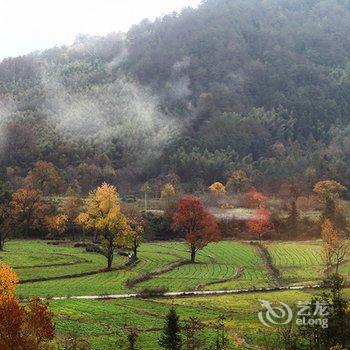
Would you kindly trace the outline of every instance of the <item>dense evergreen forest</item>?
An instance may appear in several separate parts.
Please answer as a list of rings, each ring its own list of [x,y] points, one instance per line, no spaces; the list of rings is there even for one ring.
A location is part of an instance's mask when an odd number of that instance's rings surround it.
[[[277,192],[286,179],[304,184],[307,190],[319,179],[332,178],[350,188],[350,14],[350,0],[204,0],[197,9],[187,8],[180,13],[169,14],[153,22],[146,20],[134,26],[126,33],[112,33],[104,37],[78,36],[73,46],[54,48],[20,57],[4,59],[0,65],[0,122],[1,126],[0,161],[1,175],[15,188],[20,187],[28,172],[40,160],[53,163],[64,177],[64,192],[68,189],[85,192],[105,181],[117,185],[123,194],[138,191],[142,182],[176,181],[187,191],[199,191],[215,181],[225,182],[234,170],[244,170],[255,185],[269,192]]]

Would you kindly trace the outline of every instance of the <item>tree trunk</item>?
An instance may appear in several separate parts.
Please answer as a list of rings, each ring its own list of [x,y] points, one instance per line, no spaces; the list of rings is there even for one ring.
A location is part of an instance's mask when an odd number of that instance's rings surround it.
[[[108,270],[111,270],[112,268],[112,266],[114,254],[113,235],[109,235],[108,240],[107,254],[108,266]]]
[[[108,270],[111,270],[112,266],[113,258],[113,250],[112,252],[108,252],[107,260],[108,262],[108,267],[107,265]]]
[[[0,251],[3,251],[4,247],[5,239],[5,233],[1,232],[0,233]]]
[[[72,240],[75,241],[75,226],[73,223],[71,232],[72,234]]]
[[[133,249],[134,259],[136,260],[137,259],[137,255],[138,249],[137,244],[134,244]]]
[[[339,266],[341,262],[341,261],[338,257],[337,259],[335,269],[335,274],[338,275],[339,270]]]
[[[191,262],[194,263],[195,261],[196,253],[196,249],[194,245],[191,245]]]

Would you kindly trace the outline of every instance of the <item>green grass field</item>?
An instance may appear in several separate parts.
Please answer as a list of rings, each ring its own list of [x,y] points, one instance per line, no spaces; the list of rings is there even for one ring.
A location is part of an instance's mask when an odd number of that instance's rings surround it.
[[[105,268],[106,260],[102,255],[95,253],[87,253],[84,248],[74,248],[71,244],[51,245],[44,241],[14,240],[7,243],[5,247],[5,251],[0,253],[0,258],[14,267],[22,281],[41,278],[46,280],[20,284],[18,294],[24,297],[35,295],[47,297],[52,296],[95,295],[131,292],[125,285],[128,279],[162,268],[179,261],[189,259],[188,246],[182,242],[167,242],[145,243],[141,245],[139,253],[140,262],[132,267],[125,267],[126,258],[115,254],[113,266],[119,270],[109,272],[97,273],[101,269]],[[225,241],[217,243],[210,244],[197,254],[197,262],[193,264],[187,264],[157,275],[143,282],[136,284],[133,289],[139,291],[145,288],[165,288],[170,291],[193,290],[199,289],[210,290],[253,288],[273,286],[269,273],[256,250],[256,247],[246,242],[230,241]],[[320,257],[321,243],[317,241],[309,242],[279,242],[265,243],[273,263],[280,271],[283,284],[288,285],[315,283],[322,278],[323,265]],[[341,272],[348,275],[350,270],[350,263],[345,263],[341,268]],[[85,273],[91,273],[91,275],[79,276]]]
[[[272,259],[273,264],[280,270],[283,280],[285,284],[304,284],[318,282],[322,278],[323,264],[321,257],[321,251],[322,249],[321,242],[317,241],[309,242],[292,242],[270,243],[266,245]]]
[[[115,293],[124,293],[130,291],[124,286],[127,280],[138,275],[158,269],[180,260],[188,259],[189,255],[186,244],[179,242],[147,243],[141,246],[139,254],[140,261],[136,266],[115,271],[79,277],[79,274],[104,268],[106,263],[104,257],[95,253],[88,253],[82,248],[77,248],[67,245],[52,246],[42,241],[12,241],[7,244],[4,252],[0,254],[1,258],[15,268],[22,280],[34,278],[48,278],[49,280],[21,284],[18,289],[18,293],[22,296],[37,295],[47,297],[52,296],[97,295]],[[222,242],[209,245],[198,253],[196,264],[185,265],[155,277],[148,281],[135,285],[136,289],[164,287],[172,291],[199,289],[231,289],[268,286],[269,282],[267,273],[254,247],[242,242]],[[114,267],[123,267],[126,261],[124,257],[115,255]],[[70,275],[70,278],[50,279],[58,277],[64,277]]]
[[[9,241],[4,252],[0,253],[0,258],[14,267],[22,280],[33,278],[52,278],[70,276],[69,278],[56,279],[20,284],[18,288],[18,294],[24,297],[32,295],[37,295],[45,297],[54,296],[89,295],[117,293],[131,291],[125,287],[125,282],[130,278],[175,262],[188,256],[183,244],[177,242],[162,244],[155,243],[142,245],[139,252],[140,262],[132,268],[123,268],[117,271],[107,272],[79,277],[80,273],[92,272],[106,267],[106,260],[102,255],[95,253],[87,253],[84,248],[75,248],[69,245],[52,246],[42,241],[20,241]],[[126,258],[115,254],[113,268],[123,267],[126,262]]]
[[[140,287],[146,287],[150,288],[160,286],[165,287],[175,291],[196,289],[199,285],[205,289],[235,289],[252,287],[256,286],[263,287],[269,284],[267,274],[258,255],[257,255],[254,247],[248,244],[239,242],[230,242],[226,241],[209,245],[199,252],[196,264],[185,265],[140,284]],[[243,271],[235,278],[237,271]],[[226,279],[231,281],[221,282]]]
[[[44,241],[14,240],[6,243],[5,251],[0,252],[0,258],[13,266],[22,280],[41,278],[49,280],[19,284],[17,295],[24,297],[35,295],[44,297],[84,295],[99,295],[115,293],[128,293],[146,288],[154,288],[165,287],[171,291],[203,289],[210,290],[235,289],[273,286],[268,270],[257,251],[257,247],[248,242],[228,241],[210,244],[198,253],[197,263],[184,265],[159,274],[134,286],[132,290],[126,287],[126,281],[131,278],[166,267],[170,264],[189,259],[188,246],[182,242],[159,242],[142,244],[139,253],[140,262],[132,267],[125,267],[126,258],[115,254],[113,267],[120,269],[110,272],[95,272],[106,267],[106,259],[99,254],[86,252],[84,248],[74,248],[71,244],[51,245]],[[209,325],[223,314],[234,349],[254,349],[256,345],[264,345],[271,337],[271,331],[265,329],[259,322],[256,315],[260,307],[258,299],[282,301],[292,305],[295,301],[309,300],[311,291],[285,291],[278,292],[238,294],[226,296],[146,299],[94,300],[51,300],[50,307],[54,312],[57,331],[60,336],[74,334],[88,340],[96,350],[105,350],[113,348],[118,340],[125,337],[128,327],[136,326],[140,333],[140,342],[145,350],[159,350],[157,342],[165,315],[171,305],[175,305],[183,321],[194,315]],[[286,285],[314,283],[319,281],[322,276],[321,243],[317,241],[308,242],[277,242],[265,243],[273,264],[280,270],[282,282]],[[348,277],[350,270],[350,264],[347,260],[341,267],[341,271]],[[210,340],[213,336],[213,331],[209,330],[206,335]],[[78,276],[87,272],[96,273],[86,276]]]
[[[119,338],[125,339],[127,329],[131,327],[137,327],[140,336],[139,341],[143,350],[159,350],[158,340],[166,313],[171,306],[175,306],[182,322],[193,315],[209,325],[221,316],[225,316],[225,323],[233,349],[255,349],[259,346],[263,346],[271,342],[274,338],[276,330],[263,326],[258,319],[257,314],[261,309],[259,298],[273,302],[284,302],[291,306],[300,301],[308,301],[317,291],[284,291],[282,292],[255,293],[207,297],[193,297],[169,299],[139,299],[92,301],[78,301],[74,300],[60,301],[51,301],[50,306],[54,312],[57,330],[59,335],[78,334],[85,339],[97,350],[111,350]],[[213,333],[209,331],[205,334],[208,339],[213,337]],[[350,290],[345,293],[350,297]]]
[[[28,279],[70,275],[101,269],[105,265],[105,260],[102,255],[86,253],[83,249],[79,249],[66,245],[60,245],[58,246],[50,245],[43,241],[31,241],[19,240],[17,241],[9,241],[5,247],[5,251],[0,253],[0,257],[14,268],[19,275],[20,279],[24,280]],[[120,264],[121,260],[117,255],[115,264]]]

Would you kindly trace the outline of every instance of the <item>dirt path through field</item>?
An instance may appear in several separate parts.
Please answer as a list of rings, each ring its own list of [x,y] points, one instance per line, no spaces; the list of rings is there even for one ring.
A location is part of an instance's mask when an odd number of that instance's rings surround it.
[[[273,264],[271,255],[267,249],[263,244],[253,242],[255,243],[250,243],[254,245],[255,245],[257,253],[260,256],[263,263],[269,275],[271,280],[276,287],[282,287],[284,283],[282,279],[281,274],[277,267]]]
[[[273,287],[250,289],[219,290],[207,291],[193,291],[171,292],[167,292],[151,295],[145,295],[141,293],[112,294],[98,295],[72,296],[60,296],[45,298],[41,299],[58,300],[103,300],[116,299],[139,298],[159,298],[157,297],[166,298],[183,297],[208,296],[223,295],[236,294],[255,293],[259,293],[279,291],[297,290],[314,289],[318,289],[322,286],[318,285],[303,285],[299,286],[287,286]]]

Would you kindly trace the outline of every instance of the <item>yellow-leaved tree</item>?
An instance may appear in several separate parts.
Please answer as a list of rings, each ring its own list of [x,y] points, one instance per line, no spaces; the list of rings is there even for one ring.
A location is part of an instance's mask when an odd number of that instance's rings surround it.
[[[77,221],[87,229],[98,232],[101,244],[101,251],[107,258],[107,269],[111,271],[113,259],[115,249],[124,245],[131,230],[126,218],[121,212],[118,193],[116,188],[104,182],[101,186],[90,192],[90,193],[86,202],[86,209],[78,216]]]
[[[317,195],[324,205],[324,207],[322,215],[324,219],[330,219],[337,229],[344,230],[346,227],[346,219],[343,207],[340,200],[341,193],[348,189],[334,180],[324,180],[316,183],[313,190]]]
[[[18,277],[16,273],[11,267],[4,263],[0,262],[0,300],[3,298],[10,297],[14,297],[17,285],[19,281]]]
[[[24,307],[15,295],[16,288],[19,281],[18,276],[12,268],[4,263],[0,262],[0,350],[25,349],[31,349],[35,350],[52,348],[49,342],[54,339],[55,333],[55,328],[52,319],[53,315],[49,309],[47,304],[36,297],[31,298]]]
[[[161,192],[161,199],[166,199],[168,197],[174,196],[175,194],[175,190],[174,186],[170,183],[166,183],[168,184],[165,184]]]
[[[224,185],[222,183],[218,182],[214,182],[208,189],[210,193],[217,197],[218,197],[222,196],[226,194],[226,190]]]
[[[175,196],[176,192],[174,186],[170,183],[166,183],[168,184],[165,184],[161,192],[161,198],[160,196],[161,201],[167,205],[169,205],[171,201],[175,199]]]
[[[326,264],[327,268],[335,267],[336,274],[338,274],[339,266],[344,260],[346,256],[349,251],[349,247],[345,239],[342,238],[338,233],[331,220],[325,219],[322,225],[322,231],[321,233],[324,244],[323,245],[323,258]]]

